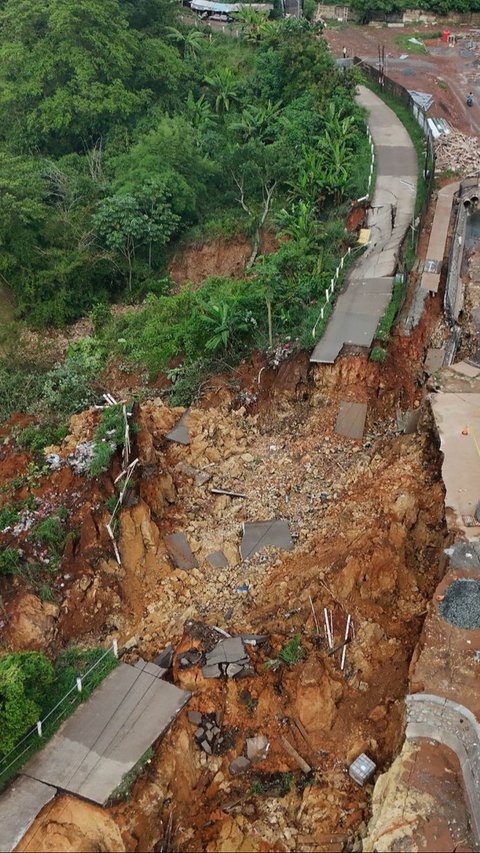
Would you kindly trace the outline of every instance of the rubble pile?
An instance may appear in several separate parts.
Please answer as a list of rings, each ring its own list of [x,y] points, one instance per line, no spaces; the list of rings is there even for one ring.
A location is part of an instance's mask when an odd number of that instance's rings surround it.
[[[480,161],[480,142],[477,137],[468,136],[458,131],[452,131],[451,133],[442,135],[435,141],[436,167],[436,172],[441,172],[449,170],[460,174],[464,177],[478,172]]]

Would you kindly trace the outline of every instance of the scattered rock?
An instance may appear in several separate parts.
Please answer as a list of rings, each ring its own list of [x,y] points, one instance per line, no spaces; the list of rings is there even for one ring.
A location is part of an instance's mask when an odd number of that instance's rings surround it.
[[[266,735],[260,735],[252,738],[247,738],[246,742],[247,758],[251,761],[260,761],[266,759],[270,744]]]
[[[247,771],[250,766],[250,760],[242,756],[239,756],[231,762],[229,768],[232,775],[238,775],[243,773]]]
[[[188,720],[193,724],[198,726],[201,724],[202,720],[202,714],[197,711],[191,710],[189,711],[188,712]]]

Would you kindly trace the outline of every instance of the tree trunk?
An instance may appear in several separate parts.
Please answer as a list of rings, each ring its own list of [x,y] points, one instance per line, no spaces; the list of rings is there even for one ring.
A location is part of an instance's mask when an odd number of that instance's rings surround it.
[[[252,252],[246,266],[246,270],[251,269],[257,257],[259,249],[261,236],[261,231],[267,216],[272,198],[276,187],[276,181],[270,186],[266,185],[264,188],[264,207],[260,218],[256,228]]]

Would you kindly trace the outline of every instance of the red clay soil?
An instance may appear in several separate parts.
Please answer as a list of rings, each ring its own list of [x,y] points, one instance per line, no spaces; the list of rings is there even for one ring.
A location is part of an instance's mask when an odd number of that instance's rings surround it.
[[[177,251],[169,265],[169,274],[178,287],[188,282],[198,285],[209,276],[239,277],[244,274],[246,265],[252,252],[252,243],[248,238],[234,237],[227,239],[219,239],[209,242],[194,243]],[[278,249],[278,241],[273,233],[267,231],[262,234],[259,254],[270,254]]]

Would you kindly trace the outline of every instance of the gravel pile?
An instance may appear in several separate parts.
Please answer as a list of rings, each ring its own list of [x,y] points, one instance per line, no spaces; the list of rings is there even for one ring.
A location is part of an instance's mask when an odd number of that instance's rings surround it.
[[[456,579],[448,588],[444,598],[440,605],[439,610],[442,617],[451,624],[464,629],[476,629],[480,628],[480,581],[472,579]]]

